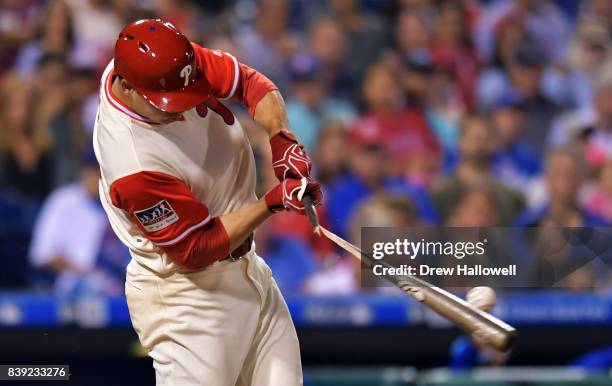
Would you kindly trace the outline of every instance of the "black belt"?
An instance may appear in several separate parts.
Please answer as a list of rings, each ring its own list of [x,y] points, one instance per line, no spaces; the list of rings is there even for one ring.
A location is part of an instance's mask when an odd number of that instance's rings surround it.
[[[237,247],[226,257],[221,260],[225,260],[228,259],[233,261],[237,261],[250,251],[252,245],[253,239],[253,233],[252,233],[247,237],[248,238],[244,241]]]

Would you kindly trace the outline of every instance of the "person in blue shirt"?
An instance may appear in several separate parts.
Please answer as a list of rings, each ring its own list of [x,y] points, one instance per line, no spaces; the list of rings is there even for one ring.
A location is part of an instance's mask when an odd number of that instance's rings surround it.
[[[319,269],[320,262],[314,258],[312,249],[302,240],[295,237],[280,235],[276,235],[276,237],[270,237],[265,241],[266,261],[273,273],[276,281],[279,287],[283,293],[296,293],[301,290],[306,280]]]
[[[292,81],[291,86],[291,92],[286,104],[288,117],[293,131],[303,144],[309,154],[314,154],[321,129],[325,122],[330,121],[348,123],[356,117],[356,111],[347,101],[327,96],[328,88],[322,77],[320,67],[313,57],[306,52],[295,56],[289,64],[289,73]]]
[[[500,101],[491,109],[490,118],[495,140],[491,161],[492,172],[505,183],[515,189],[524,192],[529,181],[538,175],[541,169],[540,155],[527,143],[522,138],[525,119],[523,107],[518,99],[508,97]]]
[[[481,366],[497,366],[505,364],[509,358],[510,353],[497,350],[485,345],[475,336],[462,335],[454,340],[450,349],[450,360],[449,367],[455,371],[460,371],[469,370]],[[493,303],[483,302],[483,299],[478,297],[471,299],[468,291],[467,301],[474,306],[485,312],[490,312],[495,308],[496,298]]]
[[[531,208],[524,211],[514,221],[514,226],[527,227],[537,227],[549,225],[560,227],[603,227],[611,225],[597,214],[589,212],[582,207],[578,199],[578,195],[586,172],[578,154],[572,148],[561,148],[551,151],[547,157],[544,177],[548,196],[547,204],[538,208]]]
[[[347,225],[353,213],[360,203],[369,198],[379,191],[383,191],[410,198],[415,204],[420,220],[426,223],[436,223],[439,218],[428,194],[423,188],[411,184],[407,181],[399,177],[386,176],[384,166],[387,161],[384,145],[378,135],[367,136],[362,133],[353,133],[350,140],[351,145],[349,157],[349,171],[328,186],[325,192],[328,219],[333,230],[343,237],[347,236]]]
[[[491,171],[498,179],[503,180],[506,185],[520,192],[525,193],[529,186],[529,182],[538,176],[541,171],[541,158],[538,152],[533,149],[530,144],[526,143],[523,139],[525,117],[524,112],[524,106],[517,97],[506,96],[492,106],[488,114],[493,141],[489,163]],[[460,162],[460,158],[457,150],[450,150],[445,154],[444,167],[446,172],[453,172]]]
[[[612,368],[612,346],[588,352],[583,355],[575,360],[570,364],[570,367],[580,369],[591,371],[607,372]]]
[[[495,137],[491,130],[489,119],[485,116],[476,114],[467,116],[463,119],[460,132],[458,152],[458,162],[453,172],[441,181],[433,192],[433,200],[442,219],[447,220],[464,193],[475,186],[486,186],[495,198],[497,209],[497,225],[508,225],[524,207],[524,198],[522,194],[506,185],[504,180],[498,178],[491,171],[491,158],[494,147]]]
[[[578,195],[584,178],[585,170],[578,155],[570,148],[560,148],[552,151],[547,158],[544,178],[548,196],[547,203],[540,207],[526,210],[519,215],[514,223],[515,226],[537,228],[533,231],[526,230],[527,237],[522,242],[526,248],[520,255],[523,261],[522,265],[531,283],[540,286],[558,285],[575,290],[585,290],[595,285],[598,280],[608,281],[607,269],[598,269],[603,262],[597,261],[609,247],[607,241],[609,237],[605,230],[596,228],[610,226],[602,217],[583,208],[578,199]],[[522,244],[517,241],[514,246]]]

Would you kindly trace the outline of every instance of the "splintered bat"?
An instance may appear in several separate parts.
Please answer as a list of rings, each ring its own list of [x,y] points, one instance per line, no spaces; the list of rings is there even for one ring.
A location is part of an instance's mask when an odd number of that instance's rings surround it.
[[[418,301],[424,304],[468,333],[488,345],[498,350],[507,351],[513,346],[517,335],[516,329],[490,314],[482,311],[454,295],[419,278],[408,275],[384,275],[385,278]],[[310,197],[304,195],[303,200],[306,211],[315,233],[322,234],[363,263],[366,267],[371,268],[375,265],[381,265],[385,267],[393,267],[384,261],[376,260],[368,254],[363,252],[357,247],[331,232],[320,225]]]

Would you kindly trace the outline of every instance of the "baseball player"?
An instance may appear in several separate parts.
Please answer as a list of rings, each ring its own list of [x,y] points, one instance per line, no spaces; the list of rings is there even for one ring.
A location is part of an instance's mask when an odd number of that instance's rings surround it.
[[[131,320],[141,342],[149,351],[155,369],[157,385],[264,386],[290,386],[303,384],[298,341],[287,307],[267,265],[254,251],[252,231],[273,213],[285,210],[305,212],[300,199],[307,193],[317,205],[321,197],[319,185],[310,178],[310,161],[293,135],[286,130],[288,124],[283,99],[273,83],[229,54],[204,48],[190,41],[171,24],[160,20],[140,20],[125,27],[117,39],[114,58],[102,74],[99,105],[94,134],[94,147],[101,169],[100,194],[102,203],[114,230],[131,251],[132,259],[127,268],[126,291]],[[247,106],[251,115],[269,134],[275,173],[281,182],[258,200],[254,192],[256,179],[254,158],[245,132],[223,101],[230,99],[240,100]]]

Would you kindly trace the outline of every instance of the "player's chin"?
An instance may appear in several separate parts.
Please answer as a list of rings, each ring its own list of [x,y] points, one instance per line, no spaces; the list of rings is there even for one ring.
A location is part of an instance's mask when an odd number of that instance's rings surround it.
[[[161,124],[168,124],[174,122],[172,121],[176,121],[173,119],[167,118],[164,118],[160,119],[156,119],[155,121]]]
[[[152,120],[158,123],[165,124],[171,123],[176,121],[180,119],[183,113],[179,112],[168,112],[158,109],[153,106],[152,105],[148,112],[147,117]]]
[[[179,113],[171,113],[173,114],[168,113],[161,116],[154,120],[162,124],[168,124],[176,121],[180,119],[181,114]]]

